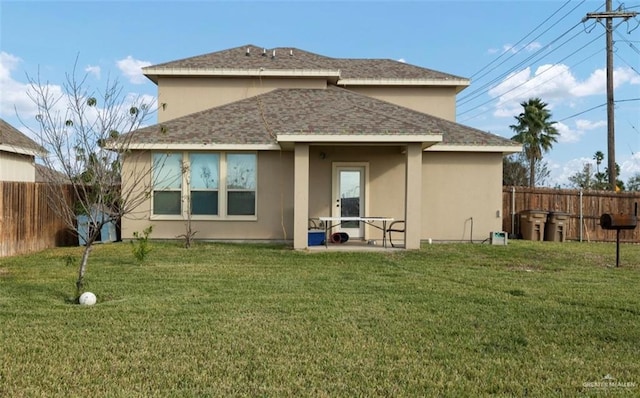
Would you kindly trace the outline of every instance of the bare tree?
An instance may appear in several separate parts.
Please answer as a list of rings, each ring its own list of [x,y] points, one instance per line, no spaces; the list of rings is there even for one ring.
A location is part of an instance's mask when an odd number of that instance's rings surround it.
[[[181,172],[182,176],[189,176],[189,178],[186,178],[186,189],[187,195],[184,195],[181,199],[183,203],[187,203],[187,206],[189,206],[189,210],[187,212],[187,218],[185,222],[185,233],[175,236],[178,238],[184,239],[184,248],[189,249],[193,243],[194,238],[198,231],[194,231],[192,227],[192,217],[191,188],[190,167],[183,163],[181,167]],[[202,173],[206,173],[207,171],[203,169]]]
[[[127,168],[127,176],[122,175],[122,157],[135,155],[127,151],[129,142],[136,134],[128,134],[124,140],[123,134],[132,132],[141,126],[154,110],[156,104],[139,96],[127,95],[117,80],[107,79],[103,90],[94,90],[89,87],[86,74],[77,76],[77,59],[73,71],[67,74],[62,87],[54,86],[42,80],[39,73],[36,77],[27,76],[29,85],[28,95],[37,108],[34,127],[30,127],[31,121],[22,120],[23,125],[29,129],[49,154],[41,160],[51,173],[48,186],[53,190],[49,195],[51,207],[64,219],[69,229],[82,236],[82,241],[85,245],[78,269],[75,293],[79,296],[83,291],[89,256],[103,226],[109,223],[118,223],[123,217],[149,198],[152,182],[150,165]],[[88,225],[82,226],[78,225],[76,216],[80,214],[87,217]],[[62,193],[70,187],[74,201],[68,201]],[[131,182],[125,187],[121,187],[121,177]]]

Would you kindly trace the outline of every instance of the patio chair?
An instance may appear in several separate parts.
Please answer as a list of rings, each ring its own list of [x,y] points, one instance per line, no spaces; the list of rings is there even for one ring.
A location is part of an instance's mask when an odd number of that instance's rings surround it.
[[[309,218],[308,221],[308,229],[311,230],[324,230],[325,226],[323,221],[322,221],[317,218]]]
[[[389,237],[389,241],[392,247],[396,247],[393,243],[392,238],[392,234],[393,232],[400,233],[404,233],[405,231],[405,221],[403,220],[398,220],[391,222],[387,228],[386,231],[387,232]]]

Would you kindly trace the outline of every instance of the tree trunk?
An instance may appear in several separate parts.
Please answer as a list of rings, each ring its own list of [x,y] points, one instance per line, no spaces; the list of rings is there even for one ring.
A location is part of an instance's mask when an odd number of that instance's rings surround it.
[[[88,236],[89,240],[86,244],[82,257],[78,272],[78,278],[76,282],[76,294],[78,298],[83,292],[84,284],[84,278],[86,271],[87,266],[90,253],[95,239]]]
[[[530,161],[530,168],[529,173],[530,171],[529,180],[529,187],[534,188],[535,186],[535,158],[531,158]]]

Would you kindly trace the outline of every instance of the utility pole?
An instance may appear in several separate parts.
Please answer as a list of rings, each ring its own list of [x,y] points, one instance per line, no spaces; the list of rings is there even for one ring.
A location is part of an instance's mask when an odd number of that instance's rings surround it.
[[[608,157],[608,174],[610,189],[615,192],[617,176],[615,157],[615,128],[614,113],[613,56],[613,18],[620,18],[627,19],[636,17],[637,12],[628,12],[620,10],[616,11],[612,11],[612,0],[606,0],[606,8],[605,12],[595,13],[589,13],[583,18],[583,22],[589,19],[596,19],[596,21],[605,20],[606,38],[606,77],[607,107],[607,135]]]

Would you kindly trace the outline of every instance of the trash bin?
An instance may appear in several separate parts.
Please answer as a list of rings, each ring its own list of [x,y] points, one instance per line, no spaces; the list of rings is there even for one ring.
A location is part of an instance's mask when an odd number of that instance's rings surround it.
[[[567,230],[570,215],[568,213],[560,212],[550,212],[547,217],[547,220],[545,226],[544,239],[545,241],[560,242],[565,242],[566,236],[566,228]]]
[[[548,212],[540,210],[533,210],[531,209],[520,212],[520,232],[524,240],[544,241],[545,225]]]

